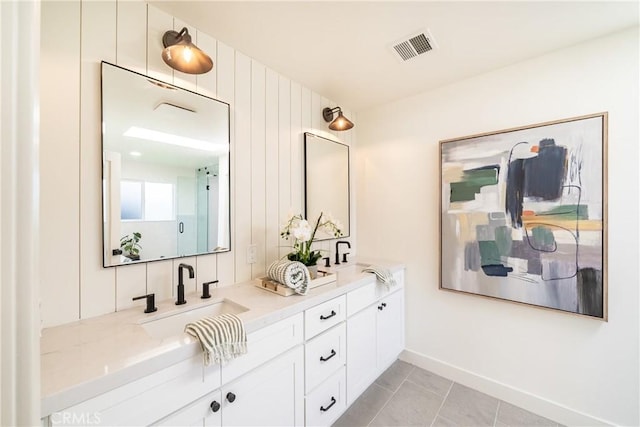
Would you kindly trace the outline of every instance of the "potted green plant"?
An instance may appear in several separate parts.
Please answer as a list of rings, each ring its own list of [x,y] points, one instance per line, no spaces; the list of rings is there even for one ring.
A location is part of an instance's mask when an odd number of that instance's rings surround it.
[[[311,277],[315,278],[317,271],[317,262],[322,256],[320,250],[312,250],[311,246],[316,237],[316,233],[320,232],[333,237],[338,237],[342,236],[341,227],[340,223],[329,216],[321,212],[313,228],[309,223],[301,214],[293,215],[287,220],[280,234],[283,239],[288,240],[291,238],[294,240],[293,249],[286,257],[291,261],[299,261],[309,268]]]
[[[123,236],[120,240],[120,246],[123,251],[125,256],[132,260],[140,260],[140,251],[142,248],[139,242],[142,236],[140,232],[135,232],[130,235]]]

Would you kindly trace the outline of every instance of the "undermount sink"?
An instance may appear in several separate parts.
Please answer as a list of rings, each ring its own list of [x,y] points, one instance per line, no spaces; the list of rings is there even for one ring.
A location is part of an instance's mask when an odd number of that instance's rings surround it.
[[[174,311],[170,313],[141,321],[140,324],[151,337],[161,339],[183,334],[186,324],[196,321],[202,318],[214,316],[222,314],[238,314],[246,311],[249,309],[228,299],[224,299],[204,306],[200,306],[190,309],[186,308],[179,311]]]
[[[343,262],[343,263],[336,265],[335,264],[328,268],[323,267],[319,267],[319,270],[323,270],[332,273],[337,273],[337,274],[341,273],[345,274],[350,273],[360,273],[364,269],[371,266],[367,263],[355,262]]]

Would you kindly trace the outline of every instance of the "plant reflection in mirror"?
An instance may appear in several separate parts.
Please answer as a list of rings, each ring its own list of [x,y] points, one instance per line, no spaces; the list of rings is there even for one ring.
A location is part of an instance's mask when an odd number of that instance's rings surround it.
[[[142,235],[138,232],[135,232],[130,235],[123,236],[120,240],[120,246],[123,250],[125,256],[133,260],[136,260],[140,258],[140,249],[143,249],[139,243]]]

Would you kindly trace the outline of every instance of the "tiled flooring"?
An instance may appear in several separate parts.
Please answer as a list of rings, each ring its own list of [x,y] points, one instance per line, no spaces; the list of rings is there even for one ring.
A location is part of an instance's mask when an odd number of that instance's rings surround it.
[[[480,392],[461,385],[422,369],[401,361],[397,361],[378,378],[351,406],[336,422],[333,427],[382,426],[494,426],[498,427],[513,426],[559,426],[554,422]]]

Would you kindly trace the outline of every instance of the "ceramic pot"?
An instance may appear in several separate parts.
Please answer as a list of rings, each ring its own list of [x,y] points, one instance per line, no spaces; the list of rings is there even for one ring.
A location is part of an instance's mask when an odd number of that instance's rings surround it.
[[[310,277],[312,280],[316,278],[318,273],[318,268],[317,264],[315,265],[307,266],[308,269],[310,274]]]

